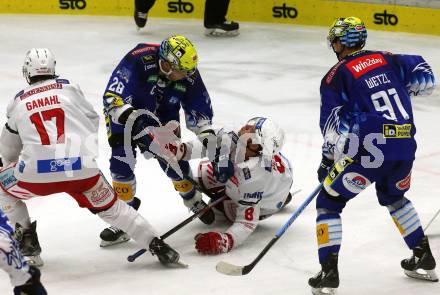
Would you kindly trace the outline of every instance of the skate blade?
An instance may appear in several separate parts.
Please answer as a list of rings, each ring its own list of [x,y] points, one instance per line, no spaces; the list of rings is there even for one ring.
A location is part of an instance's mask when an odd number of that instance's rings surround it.
[[[40,267],[44,265],[44,263],[40,255],[35,255],[37,256],[24,256],[25,259],[27,263],[31,266],[33,266]]]
[[[418,269],[413,271],[405,270],[404,269],[404,273],[409,277],[416,279],[434,282],[438,282],[439,280],[434,270],[428,270]]]
[[[165,263],[161,262],[163,265],[169,268],[188,268],[189,266],[189,264],[188,264],[183,261],[179,259],[177,262],[169,263]]]
[[[127,234],[124,234],[116,240],[114,241],[109,241],[101,240],[100,247],[107,247],[123,243],[127,242],[131,239],[130,238]]]
[[[323,287],[325,288],[312,288],[312,294],[315,295],[335,295],[337,293],[337,289],[335,288]]]
[[[207,29],[205,30],[205,34],[206,36],[217,37],[234,37],[239,35],[239,30],[226,31],[221,29]]]

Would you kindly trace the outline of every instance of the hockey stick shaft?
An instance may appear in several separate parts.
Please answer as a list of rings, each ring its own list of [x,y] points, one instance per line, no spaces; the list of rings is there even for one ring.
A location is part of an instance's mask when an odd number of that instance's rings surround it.
[[[440,213],[440,208],[425,227],[423,230],[425,232],[437,217]]]
[[[258,255],[251,263],[243,267],[237,267],[227,263],[221,262],[216,267],[217,271],[230,275],[244,275],[248,274],[265,255],[286,231],[296,219],[304,210],[308,205],[312,201],[322,188],[322,184],[319,184],[314,190],[294,212],[286,223],[279,229],[275,235]],[[232,269],[221,269],[224,267]]]
[[[222,197],[211,203],[200,211],[196,213],[195,213],[180,223],[172,228],[168,231],[162,235],[160,237],[161,240],[164,240],[192,221],[205,213],[213,207],[219,204],[224,201],[227,197],[226,195]],[[131,262],[135,261],[138,257],[144,254],[148,250],[145,248],[139,250],[133,254],[127,257],[127,261]]]

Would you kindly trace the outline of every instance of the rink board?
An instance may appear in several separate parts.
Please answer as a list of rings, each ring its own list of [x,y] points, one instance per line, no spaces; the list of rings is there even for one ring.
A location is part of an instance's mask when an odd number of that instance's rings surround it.
[[[440,17],[440,9],[436,9],[391,5],[319,0],[232,0],[229,9],[228,18],[240,21],[329,26],[336,17],[355,15],[363,19],[369,29],[410,32],[415,33],[440,35],[440,26],[437,21]],[[0,13],[55,14],[102,15],[114,15],[127,16],[133,14],[133,1],[121,0],[45,0],[41,1],[29,0],[1,0],[0,5]],[[150,13],[150,17],[175,18],[179,19],[186,18],[203,19],[205,0],[157,0]]]

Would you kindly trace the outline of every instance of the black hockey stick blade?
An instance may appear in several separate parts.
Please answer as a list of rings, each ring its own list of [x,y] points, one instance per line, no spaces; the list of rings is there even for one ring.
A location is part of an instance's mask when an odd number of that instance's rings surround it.
[[[279,236],[274,236],[271,240],[259,254],[250,264],[243,266],[238,266],[227,262],[221,261],[216,265],[216,270],[221,273],[226,275],[235,276],[248,275],[246,274],[250,273],[255,266],[263,257],[273,245],[279,238]]]

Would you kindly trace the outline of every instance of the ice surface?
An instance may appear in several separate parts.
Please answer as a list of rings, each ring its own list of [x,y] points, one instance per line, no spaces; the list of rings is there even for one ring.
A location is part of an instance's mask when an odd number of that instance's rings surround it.
[[[252,116],[261,115],[272,117],[287,131],[287,141],[284,151],[294,164],[294,189],[302,189],[285,211],[264,221],[244,246],[228,254],[212,257],[200,256],[194,251],[193,238],[196,233],[211,230],[224,230],[228,225],[222,224],[208,227],[196,220],[167,240],[191,266],[187,269],[165,269],[149,253],[131,264],[125,261],[128,255],[140,248],[133,242],[110,249],[100,249],[98,235],[105,225],[86,210],[78,208],[74,200],[64,194],[28,201],[31,218],[38,220],[38,231],[46,265],[42,269],[44,282],[50,294],[147,294],[152,295],[183,294],[240,295],[253,294],[311,294],[306,280],[319,270],[316,250],[314,201],[248,276],[228,277],[215,271],[215,264],[222,259],[235,264],[249,264],[317,183],[315,171],[320,159],[321,138],[318,126],[319,106],[319,86],[321,78],[336,61],[333,52],[326,47],[326,28],[279,25],[241,24],[241,35],[236,38],[216,39],[203,36],[202,21],[149,20],[146,31],[137,32],[131,17],[16,16],[0,15],[0,66],[1,112],[4,117],[7,103],[26,85],[21,73],[21,67],[26,51],[32,47],[50,47],[57,57],[57,71],[60,75],[78,83],[97,110],[101,111],[101,96],[112,69],[129,49],[142,42],[158,42],[174,32],[186,35],[197,47],[200,58],[200,70],[212,98],[216,123],[240,125]],[[440,294],[440,284],[415,281],[404,276],[399,261],[410,254],[389,216],[388,211],[377,204],[374,190],[369,189],[348,204],[343,214],[344,234],[339,266],[341,282],[339,294]],[[438,123],[440,107],[440,91],[436,90],[431,98],[414,98],[415,117],[418,130],[417,138],[419,146],[413,174],[413,186],[408,195],[419,212],[423,225],[440,209],[440,140]],[[138,182],[137,194],[143,201],[140,211],[163,233],[188,216],[187,210],[156,162],[139,159],[136,173]],[[422,54],[440,76],[439,37],[370,31],[367,48],[403,53]],[[109,148],[106,142],[104,123],[100,127],[100,164],[105,174],[109,176],[108,166]],[[440,219],[431,225],[429,232],[434,255],[440,260]],[[8,277],[0,271],[0,294],[12,294]]]

